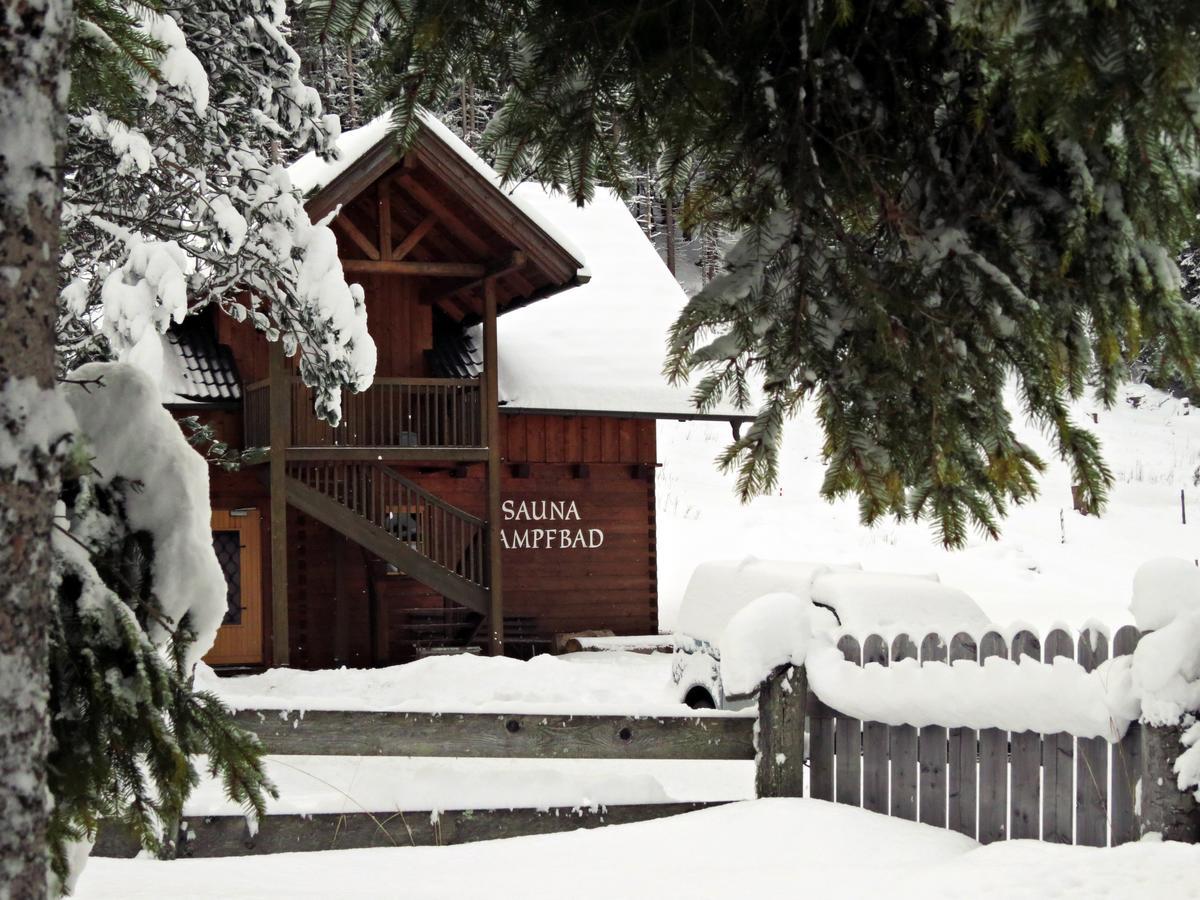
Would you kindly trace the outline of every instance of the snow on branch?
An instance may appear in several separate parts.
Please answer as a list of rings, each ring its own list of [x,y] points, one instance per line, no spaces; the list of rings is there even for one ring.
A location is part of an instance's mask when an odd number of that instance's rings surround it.
[[[187,665],[195,663],[211,646],[226,609],[226,581],[212,546],[208,464],[189,444],[171,414],[162,407],[157,387],[144,371],[125,363],[90,363],[77,369],[61,389],[78,422],[78,439],[89,454],[99,483],[128,485],[122,492],[131,528],[149,533],[153,541],[152,586],[167,622],[151,622],[148,636],[158,644],[186,618],[197,639],[188,648]],[[84,545],[90,545],[91,534],[70,534]]]
[[[300,60],[288,41],[284,5],[263,0],[223,0],[139,14],[139,29],[155,61],[117,114],[99,96],[69,110],[64,189],[59,345],[68,370],[75,360],[115,356],[161,376],[162,334],[186,315],[212,304],[239,321],[247,321],[298,359],[300,376],[314,390],[316,413],[336,425],[343,388],[365,390],[374,376],[375,348],[366,328],[366,310],[361,287],[347,283],[328,224],[310,222],[302,193],[287,177],[287,156],[308,150],[321,159],[335,153],[338,119],[324,114],[318,94],[300,78]]]

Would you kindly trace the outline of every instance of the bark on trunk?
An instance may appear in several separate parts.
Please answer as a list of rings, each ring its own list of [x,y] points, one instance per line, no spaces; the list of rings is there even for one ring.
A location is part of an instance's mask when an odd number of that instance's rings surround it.
[[[18,0],[7,5],[0,26],[0,250],[0,428],[11,428],[27,414],[9,401],[17,394],[53,387],[61,172],[69,36],[72,11],[70,0]],[[46,797],[46,758],[49,744],[47,634],[51,598],[49,586],[49,535],[59,478],[56,454],[37,453],[13,467],[11,455],[0,474],[0,682],[0,897],[40,898],[47,894],[46,828],[49,814]]]
[[[672,275],[676,275],[676,230],[673,199],[669,194],[665,199],[666,262],[668,269]]]

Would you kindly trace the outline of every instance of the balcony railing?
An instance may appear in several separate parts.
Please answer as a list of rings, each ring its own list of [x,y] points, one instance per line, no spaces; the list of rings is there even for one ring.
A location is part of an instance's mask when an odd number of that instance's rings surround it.
[[[335,429],[314,415],[311,390],[298,379],[292,379],[290,403],[290,448],[481,448],[486,446],[482,430],[481,407],[482,390],[479,379],[407,378],[376,378],[371,388],[361,393],[342,392],[342,420]],[[261,381],[247,386],[244,403],[246,446],[270,446],[270,417],[269,382]]]

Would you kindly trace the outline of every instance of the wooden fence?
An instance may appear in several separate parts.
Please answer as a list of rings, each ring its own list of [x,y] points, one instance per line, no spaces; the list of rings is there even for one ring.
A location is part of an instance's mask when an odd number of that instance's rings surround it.
[[[336,711],[284,712],[277,710],[250,710],[237,713],[238,724],[257,735],[270,755],[309,755],[637,760],[754,760],[754,719],[743,716],[630,717],[591,715],[515,715]],[[371,809],[356,813],[312,815],[269,815],[252,829],[243,816],[189,817],[179,830],[177,855],[199,857],[374,847],[437,845],[570,830],[639,821],[696,810],[719,802],[676,802],[600,806],[584,808],[448,809],[444,811]],[[117,827],[101,828],[94,855],[131,857],[141,850],[135,838]]]
[[[578,759],[756,760],[758,796],[812,796],[957,831],[987,843],[1012,837],[1100,847],[1136,840],[1159,804],[1165,809],[1171,798],[1146,799],[1169,789],[1170,772],[1146,767],[1158,756],[1142,750],[1144,740],[1160,730],[1131,726],[1119,741],[997,729],[896,726],[841,715],[808,690],[803,666],[777,671],[760,689],[757,719],[744,716],[648,717],[323,711],[286,714],[277,710],[240,712],[237,721],[259,737],[269,755],[308,755]],[[353,814],[268,816],[255,831],[239,816],[195,817],[179,830],[180,855],[217,856],[354,847],[376,847],[455,843],[636,821],[702,808],[713,803],[662,803],[580,809],[447,810],[430,816],[429,811],[368,810]],[[1090,672],[1110,657],[1105,634],[1086,630],[1077,640],[1058,628],[1043,640],[1031,631],[1017,631],[1010,646],[999,633],[988,633],[978,642],[962,633],[948,641],[932,633],[916,643],[909,636],[842,638],[839,647],[845,659],[858,665],[910,659],[938,663],[1008,657],[1046,663],[1067,656]],[[129,835],[107,827],[100,832],[96,855],[134,855],[139,849]],[[1128,626],[1116,632],[1111,652],[1116,656],[1132,654],[1141,635]],[[1139,795],[1138,781],[1151,785]]]
[[[810,694],[807,709],[809,737],[809,784],[811,796],[940,827],[948,827],[986,843],[1009,838],[1025,838],[1093,846],[1117,845],[1139,838],[1135,789],[1139,776],[1139,726],[1134,723],[1117,744],[1101,738],[1075,738],[1066,733],[1044,734],[987,729],[894,726],[842,716]],[[917,643],[904,634],[889,642],[874,634],[861,642],[852,637],[843,637],[838,646],[846,659],[859,665],[909,659],[933,662],[964,660],[982,662],[990,657],[1028,658],[1049,664],[1057,657],[1073,658],[1089,672],[1109,658],[1109,641],[1103,633],[1086,630],[1076,642],[1068,632],[1056,628],[1043,641],[1031,631],[1016,632],[1010,648],[999,633],[987,633],[978,644],[967,634],[959,634],[948,642],[933,633]],[[1130,655],[1139,641],[1138,631],[1129,625],[1113,635],[1113,656]]]

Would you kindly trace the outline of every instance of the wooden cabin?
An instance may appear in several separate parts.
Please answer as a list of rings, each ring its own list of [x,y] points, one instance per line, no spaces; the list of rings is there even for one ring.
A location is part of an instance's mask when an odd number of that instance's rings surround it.
[[[434,119],[424,118],[413,150],[400,158],[380,121],[342,136],[336,164],[306,157],[290,167],[314,220],[338,210],[332,221],[345,273],[363,286],[378,363],[373,387],[359,394],[344,393],[342,422],[334,429],[313,416],[311,395],[282,351],[247,324],[206,311],[168,333],[164,402],[179,415],[197,415],[233,446],[270,448],[268,463],[211,475],[214,542],[229,582],[229,614],[207,659],[214,666],[374,667],[467,646],[525,656],[548,648],[556,634],[595,629],[630,635],[657,632],[655,487],[657,418],[695,418],[686,389],[667,387],[660,375],[666,330],[685,299],[621,201],[607,193],[582,210],[532,184],[502,190],[493,171]],[[726,409],[706,418],[739,419]]]

